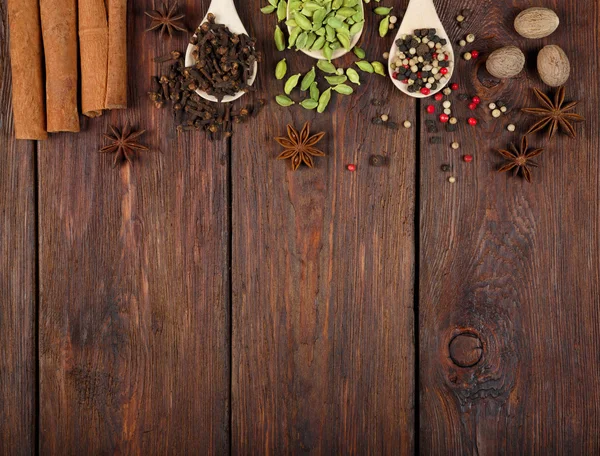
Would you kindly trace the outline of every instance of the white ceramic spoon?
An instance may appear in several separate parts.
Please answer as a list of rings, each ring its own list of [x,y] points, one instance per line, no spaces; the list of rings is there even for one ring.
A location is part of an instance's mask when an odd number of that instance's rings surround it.
[[[213,13],[216,18],[216,23],[222,24],[226,25],[231,32],[237,34],[248,34],[236,10],[233,0],[212,0],[208,10],[207,14],[201,22],[201,24],[207,21],[208,14]],[[192,54],[195,45],[189,44],[187,49],[185,63],[187,67],[193,66],[196,62]],[[223,98],[221,102],[231,102],[243,96],[246,92],[241,91],[232,96],[228,95]],[[217,98],[201,90],[195,91],[203,98],[209,101],[218,102]],[[253,74],[249,80],[248,85],[253,85],[257,74],[257,63],[255,62]]]
[[[332,60],[336,59],[345,55],[353,49],[359,41],[364,29],[365,25],[363,22],[363,28],[356,34],[352,37],[349,50],[347,50],[343,47],[333,51],[331,59]],[[322,60],[326,60],[326,58],[321,50],[317,51],[305,50],[304,49],[300,51],[313,58]],[[363,0],[360,0],[359,3],[361,9],[364,17],[364,5]],[[289,6],[290,2],[288,0],[287,15],[287,19],[290,20],[290,11]],[[291,33],[291,27],[287,26],[288,33]]]
[[[407,90],[408,85],[403,83],[399,80],[394,79],[392,75],[394,71],[391,69],[390,64],[398,51],[396,41],[403,35],[413,34],[414,29],[435,28],[439,37],[447,40],[447,44],[445,47],[448,51],[450,61],[449,70],[445,76],[449,82],[455,69],[455,60],[452,45],[436,11],[433,0],[411,0],[409,4],[390,51],[389,56],[388,69],[390,77],[395,86],[404,93],[415,98],[423,98],[435,95],[444,88],[447,84],[439,87],[434,91],[433,89],[428,96],[418,92],[412,93]]]

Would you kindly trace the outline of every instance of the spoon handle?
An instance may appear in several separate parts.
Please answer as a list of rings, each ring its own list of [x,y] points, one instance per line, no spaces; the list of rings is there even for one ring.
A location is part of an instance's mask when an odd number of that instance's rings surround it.
[[[208,10],[223,20],[229,15],[233,13],[237,15],[235,5],[233,0],[212,0]]]

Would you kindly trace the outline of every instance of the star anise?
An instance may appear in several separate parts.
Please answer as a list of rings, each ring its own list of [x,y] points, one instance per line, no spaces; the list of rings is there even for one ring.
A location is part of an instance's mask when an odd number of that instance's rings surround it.
[[[324,132],[320,132],[310,137],[310,124],[306,121],[300,133],[289,124],[287,126],[287,131],[288,137],[277,137],[273,139],[286,149],[278,156],[278,159],[291,159],[292,167],[294,171],[303,163],[309,167],[313,168],[313,156],[325,156],[325,153],[313,147],[316,144],[322,139],[325,134]]]
[[[567,135],[573,138],[576,136],[575,130],[572,123],[583,121],[583,117],[575,113],[570,112],[580,101],[574,101],[563,105],[565,97],[565,86],[559,88],[554,97],[554,101],[538,89],[534,89],[535,94],[542,106],[541,108],[524,108],[522,111],[542,118],[532,126],[526,134],[534,133],[548,127],[549,140],[553,137],[560,127]]]
[[[185,16],[184,14],[179,14],[177,10],[178,6],[177,1],[170,6],[170,2],[163,2],[159,8],[150,12],[144,13],[152,19],[150,26],[146,31],[158,30],[160,36],[164,36],[168,35],[172,38],[174,30],[175,31],[187,32],[188,31],[182,21]]]
[[[147,147],[140,144],[136,141],[145,131],[144,130],[133,132],[128,122],[122,130],[121,130],[111,125],[112,134],[105,134],[104,136],[112,142],[110,144],[104,147],[98,152],[103,153],[115,153],[113,167],[116,166],[120,159],[124,159],[132,165],[133,165],[132,156],[136,151],[148,151]]]
[[[514,144],[509,145],[511,150],[498,149],[498,152],[507,159],[507,163],[502,166],[498,171],[501,172],[505,172],[513,170],[513,175],[521,174],[530,183],[532,178],[530,167],[538,167],[537,163],[531,159],[543,153],[543,149],[540,148],[531,150],[528,149],[528,143],[527,136],[523,136],[520,149],[517,149]]]

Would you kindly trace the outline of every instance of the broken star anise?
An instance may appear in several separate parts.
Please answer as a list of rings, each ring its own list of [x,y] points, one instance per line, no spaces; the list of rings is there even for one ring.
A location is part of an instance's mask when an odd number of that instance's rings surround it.
[[[112,133],[103,135],[112,142],[110,144],[104,147],[98,152],[103,153],[115,153],[115,157],[113,163],[113,167],[116,166],[120,159],[124,159],[132,165],[133,165],[132,156],[136,151],[146,151],[149,149],[136,141],[146,131],[144,130],[133,132],[128,122],[122,130],[120,130],[114,126],[110,126]]]
[[[184,14],[179,14],[177,10],[178,6],[177,2],[173,3],[171,6],[169,2],[163,2],[159,8],[150,12],[144,13],[152,19],[150,26],[146,31],[158,30],[160,36],[165,36],[167,35],[172,38],[174,30],[175,31],[187,32],[188,31],[182,21],[185,16]]]
[[[526,134],[530,134],[548,128],[549,140],[553,137],[560,127],[568,136],[574,138],[576,135],[572,122],[579,122],[585,119],[576,113],[570,112],[580,101],[573,101],[564,105],[565,93],[564,86],[559,88],[554,97],[553,101],[546,95],[538,89],[534,89],[535,94],[543,107],[537,108],[523,108],[522,111],[542,118],[532,126]]]
[[[310,137],[310,124],[306,121],[300,133],[289,124],[287,126],[287,131],[288,137],[277,137],[273,139],[286,149],[276,158],[283,160],[284,159],[291,159],[293,171],[297,170],[302,162],[309,167],[313,168],[313,156],[325,156],[325,153],[319,150],[314,147],[323,137],[326,133],[320,132]]]
[[[532,178],[530,167],[538,167],[537,163],[531,159],[543,153],[543,149],[540,148],[531,150],[528,149],[528,143],[527,136],[523,136],[520,149],[517,149],[514,144],[509,145],[511,150],[498,149],[498,152],[508,161],[497,171],[502,172],[513,170],[513,175],[521,174],[525,178],[527,182],[531,182]]]

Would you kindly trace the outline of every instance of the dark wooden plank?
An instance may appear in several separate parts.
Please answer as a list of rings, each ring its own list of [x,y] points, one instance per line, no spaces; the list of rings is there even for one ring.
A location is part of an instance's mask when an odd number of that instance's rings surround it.
[[[101,119],[84,121],[81,135],[55,135],[40,149],[40,239],[41,451],[45,454],[228,454],[229,399],[228,200],[228,150],[225,143],[209,144],[203,135],[176,135],[168,110],[155,111],[146,97],[151,76],[160,71],[151,58],[176,48],[184,49],[184,36],[165,43],[152,34],[143,34],[148,21],[143,12],[154,3],[149,1],[129,2],[130,110],[105,114]],[[148,131],[143,139],[153,150],[140,156],[133,167],[111,169],[112,159],[96,152],[103,143],[101,136],[110,123],[122,124],[127,120]],[[191,29],[209,2],[189,2],[184,5]]]
[[[382,109],[396,120],[414,119],[414,101],[396,96],[390,83],[380,76],[365,77],[358,93],[348,98],[334,97],[327,114],[319,115],[296,106],[287,110],[276,105],[273,99],[284,85],[273,77],[275,64],[284,55],[276,51],[273,44],[274,17],[259,14],[257,2],[238,2],[242,15],[257,36],[265,57],[259,76],[259,94],[270,99],[268,108],[246,133],[234,135],[232,142],[233,226],[233,281],[232,316],[233,327],[232,448],[233,454],[293,454],[310,451],[319,454],[408,454],[413,449],[413,265],[414,254],[413,219],[415,159],[414,154],[416,129],[395,132],[370,125],[370,118],[381,112],[369,102],[374,97],[394,100]],[[285,134],[286,122],[301,128],[305,120],[313,122],[313,130],[327,132],[321,144],[328,157],[318,158],[314,169],[291,170],[289,163],[274,160],[282,149],[271,138]],[[372,26],[363,43],[372,59],[379,58],[392,39],[381,40]],[[309,69],[316,62],[294,51],[285,51],[291,74]],[[383,154],[389,158],[389,167],[377,168],[368,165],[370,154]],[[357,163],[356,174],[346,170],[347,163]],[[337,64],[350,65],[354,59],[350,56]],[[367,14],[373,26],[373,15]]]
[[[531,184],[494,172],[502,160],[492,149],[506,146],[519,135],[506,132],[505,126],[512,119],[523,133],[533,120],[515,112],[512,117],[493,120],[485,107],[478,114],[483,123],[474,130],[463,122],[457,135],[447,135],[443,147],[429,146],[424,132],[421,148],[421,232],[420,315],[421,451],[426,454],[598,454],[600,446],[597,430],[600,423],[598,362],[600,358],[600,319],[598,315],[600,266],[598,157],[600,122],[597,104],[600,95],[597,82],[599,64],[597,30],[599,11],[598,2],[547,0],[538,5],[554,8],[562,19],[559,29],[551,36],[540,41],[519,39],[511,25],[518,11],[532,5],[525,1],[464,1],[440,2],[444,20],[458,38],[453,18],[462,7],[471,7],[474,12],[469,29],[479,37],[476,45],[482,53],[507,44],[517,44],[527,52],[530,70],[517,78],[496,85],[475,70],[477,63],[460,62],[458,81],[487,102],[504,99],[515,109],[535,103],[529,86],[543,87],[535,72],[536,51],[546,44],[560,44],[571,58],[572,76],[567,85],[568,98],[584,100],[578,111],[588,117],[577,141],[562,136],[547,144],[544,135],[532,135],[530,144],[547,148]],[[451,186],[439,168],[443,162],[452,162],[458,182]],[[463,144],[459,152],[451,151],[448,145],[454,136]],[[460,161],[464,153],[472,153],[476,158],[470,166]],[[454,101],[462,118],[468,113],[464,102]],[[476,335],[481,342],[467,335],[458,337],[450,350],[452,338],[464,332]],[[482,349],[482,359],[471,367],[459,367],[476,361]]]
[[[35,351],[36,298],[35,269],[36,254],[35,249],[36,218],[35,212],[34,141],[15,141],[12,113],[11,78],[6,2],[2,1],[0,5],[0,312],[0,454],[24,455],[33,453],[35,446],[36,362]]]

